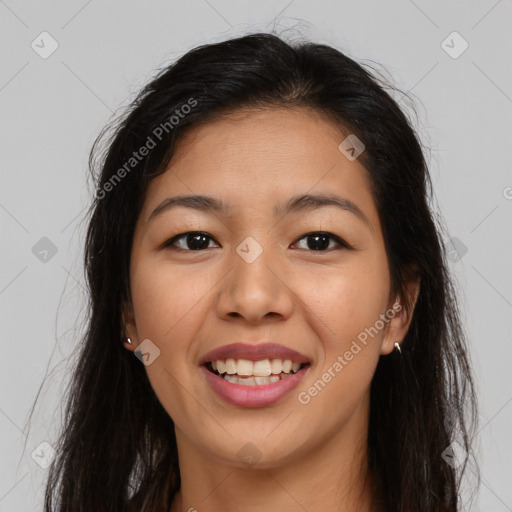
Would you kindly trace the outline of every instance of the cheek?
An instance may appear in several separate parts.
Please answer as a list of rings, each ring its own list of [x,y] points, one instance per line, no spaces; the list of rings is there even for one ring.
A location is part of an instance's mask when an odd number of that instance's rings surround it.
[[[365,412],[361,406],[368,403],[370,385],[379,358],[362,347],[359,352],[352,355],[352,359],[348,361],[342,351],[332,355],[323,367],[317,369],[297,391],[296,401],[301,415],[302,428],[327,435],[333,434],[340,431],[341,426],[347,424],[356,413],[360,416],[360,420],[364,422]]]
[[[389,276],[385,258],[381,256],[366,259],[361,258],[358,262],[330,274],[325,286],[309,286],[308,303],[315,314],[323,322],[317,322],[318,329],[322,334],[323,340],[319,363],[298,392],[297,401],[311,413],[308,420],[316,424],[315,418],[328,408],[332,410],[334,423],[350,415],[365,394],[370,385],[380,354],[380,346],[385,324],[380,319],[380,315],[385,312],[389,290]]]
[[[135,267],[132,276],[132,292],[139,336],[156,340],[163,345],[167,345],[172,339],[174,344],[178,339],[183,339],[182,335],[176,336],[177,330],[181,333],[187,322],[187,317],[193,317],[195,309],[204,295],[208,285],[201,277],[201,272],[196,269],[185,272],[177,267],[159,263],[150,263],[142,263]]]
[[[384,324],[380,319],[386,308],[389,282],[384,267],[358,264],[332,274],[327,286],[320,287],[311,285],[308,291],[304,290],[308,305],[314,314],[316,335],[321,339],[321,351],[318,355],[318,364],[312,370],[307,380],[298,392],[297,401],[311,412],[318,411],[318,417],[328,408],[336,407],[337,414],[333,412],[333,423],[350,415],[365,394],[370,385],[380,355],[381,341],[384,334]],[[310,418],[317,417],[315,412]]]
[[[348,265],[331,269],[316,276],[310,275],[307,279],[302,274],[301,281],[302,295],[307,306],[313,311],[323,334],[326,354],[332,351],[345,351],[358,335],[373,326],[385,310],[389,291],[389,275],[385,262],[378,258],[361,258]]]
[[[190,400],[190,394],[195,376],[187,363],[193,341],[197,332],[197,318],[205,314],[201,300],[211,287],[201,279],[202,273],[196,270],[190,270],[186,273],[174,266],[152,262],[141,262],[133,267],[132,280],[132,293],[139,340],[150,339],[160,350],[159,356],[145,368],[150,383],[161,404],[176,424],[186,428],[186,419],[197,415],[195,402]]]

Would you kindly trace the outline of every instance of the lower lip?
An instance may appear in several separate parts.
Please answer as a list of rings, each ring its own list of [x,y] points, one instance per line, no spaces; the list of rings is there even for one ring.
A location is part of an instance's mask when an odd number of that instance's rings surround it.
[[[253,385],[249,386],[230,383],[222,377],[209,371],[203,364],[200,368],[212,389],[223,399],[230,404],[239,407],[261,407],[273,404],[277,402],[293,390],[300,382],[309,368],[309,366],[302,369],[297,373],[273,383],[261,385]]]

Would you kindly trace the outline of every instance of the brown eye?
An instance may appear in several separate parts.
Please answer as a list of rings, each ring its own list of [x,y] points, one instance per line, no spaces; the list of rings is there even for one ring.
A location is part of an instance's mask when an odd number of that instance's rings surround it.
[[[210,248],[209,246],[209,240],[214,240],[211,236],[205,233],[201,232],[187,232],[175,236],[167,241],[163,244],[162,248],[169,247],[175,247],[182,250],[198,251]],[[183,240],[181,246],[176,247],[176,242],[180,241]]]
[[[214,240],[211,236],[203,232],[186,232],[174,236],[163,244],[162,248],[168,247],[186,251],[199,251],[211,248],[208,242]],[[351,248],[347,243],[337,236],[331,233],[325,232],[312,232],[302,236],[299,240],[307,239],[307,245],[306,250],[318,252],[327,252],[327,250],[335,248],[330,246],[330,242],[334,242],[339,247],[347,249]],[[180,245],[176,244],[180,241]]]
[[[329,247],[330,241],[334,241],[338,247],[342,247],[347,249],[351,249],[349,245],[337,236],[327,232],[313,232],[303,235],[299,240],[306,239],[308,240],[306,249],[318,252],[325,252]]]

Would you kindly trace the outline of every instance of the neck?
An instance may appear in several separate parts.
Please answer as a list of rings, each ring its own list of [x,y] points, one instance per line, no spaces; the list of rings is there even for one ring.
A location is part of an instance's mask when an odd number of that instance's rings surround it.
[[[317,512],[326,510],[345,512],[356,510],[360,512],[381,512],[376,504],[377,486],[368,469],[367,450],[367,431],[368,403],[363,403],[341,428],[327,436],[322,443],[300,448],[301,453],[290,456],[287,463],[277,465],[267,464],[266,468],[243,467],[218,459],[198,448],[176,426],[176,434],[180,464],[181,487],[175,497],[170,512],[233,512],[241,510],[245,512],[258,512],[264,509],[268,512],[297,511]]]

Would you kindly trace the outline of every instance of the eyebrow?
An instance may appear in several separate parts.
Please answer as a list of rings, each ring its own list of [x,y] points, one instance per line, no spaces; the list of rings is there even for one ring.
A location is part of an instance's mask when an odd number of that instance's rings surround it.
[[[309,211],[329,206],[334,206],[351,213],[358,217],[362,221],[372,230],[372,226],[369,220],[363,212],[355,203],[348,199],[336,195],[328,194],[319,194],[317,195],[307,194],[293,196],[287,201],[276,206],[273,211],[275,217],[284,216],[290,213],[301,211]],[[167,198],[156,207],[150,215],[147,222],[166,211],[179,207],[183,207],[203,211],[207,213],[216,213],[228,217],[232,215],[232,210],[226,203],[219,199],[203,195],[181,195]]]

